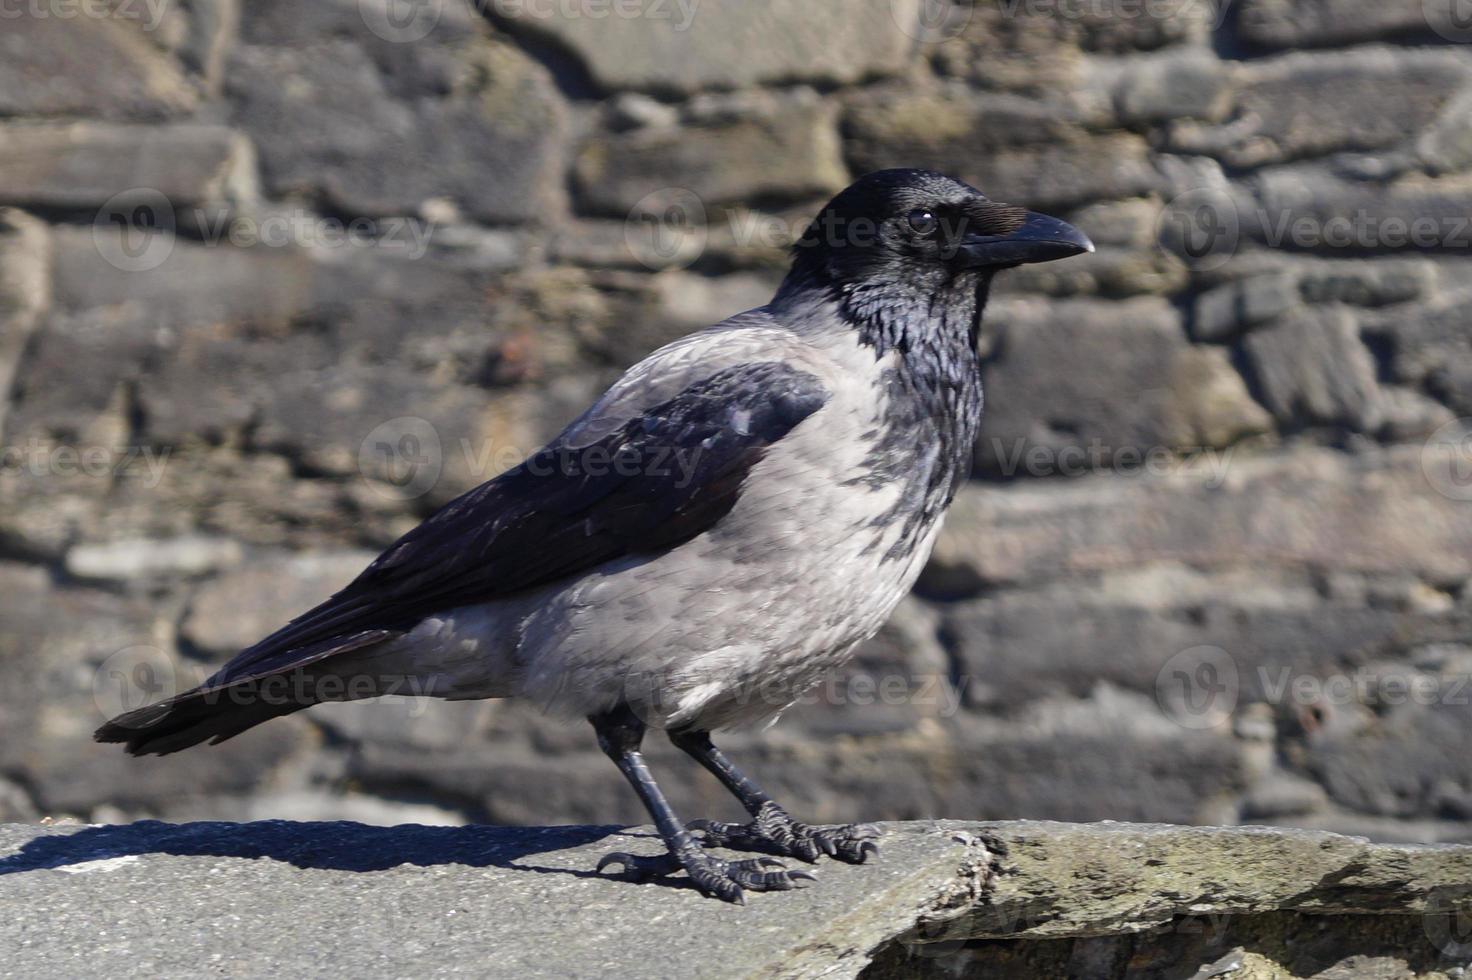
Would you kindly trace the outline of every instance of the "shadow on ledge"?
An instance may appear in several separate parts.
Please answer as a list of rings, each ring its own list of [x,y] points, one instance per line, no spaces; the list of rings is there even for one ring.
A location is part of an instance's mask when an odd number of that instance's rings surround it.
[[[458,865],[481,868],[493,866],[594,878],[592,870],[582,872],[523,863],[524,858],[588,844],[625,830],[621,828],[576,826],[541,828],[482,826],[445,827],[412,825],[384,827],[348,822],[298,822],[277,820],[248,823],[202,822],[183,824],[143,821],[127,825],[92,826],[64,834],[46,834],[27,843],[18,852],[0,860],[0,875],[59,868],[82,863],[132,855],[159,854],[277,860],[300,868],[362,872],[382,871],[406,864],[419,866]]]

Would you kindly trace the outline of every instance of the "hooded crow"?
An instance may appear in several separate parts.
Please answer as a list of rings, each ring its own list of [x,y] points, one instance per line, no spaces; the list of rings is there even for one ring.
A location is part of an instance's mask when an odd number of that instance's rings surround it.
[[[704,894],[742,903],[745,890],[783,890],[813,876],[774,858],[863,860],[876,850],[869,825],[819,828],[796,822],[712,744],[710,732],[773,719],[879,629],[926,562],[947,507],[968,472],[983,404],[976,340],[990,285],[997,270],[1093,251],[1089,239],[1062,221],[991,200],[965,183],[934,172],[899,168],[868,174],[828,202],[794,247],[791,269],[770,303],[674,342],[640,361],[555,439],[521,464],[451,502],[391,546],[343,590],[235,657],[198,688],[108,721],[95,735],[137,754],[167,754],[209,740],[216,744],[264,721],[324,701],[354,699],[403,690],[449,699],[520,697],[592,723],[598,743],[639,794],[669,849],[657,858],[611,853],[600,863],[639,879],[684,872]],[[723,782],[753,817],[748,824],[680,821],[645,766],[639,747],[654,726]],[[706,851],[715,845],[764,855],[730,862]]]

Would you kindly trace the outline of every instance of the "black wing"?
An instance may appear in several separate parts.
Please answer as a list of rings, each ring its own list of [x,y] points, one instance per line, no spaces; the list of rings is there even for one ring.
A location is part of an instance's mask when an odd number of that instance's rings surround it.
[[[764,362],[731,367],[691,386],[591,444],[577,445],[565,434],[519,466],[453,500],[390,547],[341,592],[237,656],[207,683],[214,687],[308,663],[406,629],[433,613],[534,588],[626,556],[655,553],[691,539],[711,527],[734,507],[746,476],[769,448],[825,403],[829,394],[816,377],[784,363]]]

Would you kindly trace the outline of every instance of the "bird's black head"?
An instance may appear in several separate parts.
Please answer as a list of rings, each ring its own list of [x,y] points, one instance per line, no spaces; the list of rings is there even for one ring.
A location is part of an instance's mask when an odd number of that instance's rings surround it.
[[[1094,250],[1086,235],[1061,220],[993,201],[969,184],[930,170],[893,169],[868,174],[837,195],[822,210],[793,247],[793,266],[784,290],[821,288],[838,299],[856,321],[949,313],[975,320],[994,272],[1019,265],[1054,260]],[[891,323],[882,333],[892,333],[897,324]]]
[[[1094,250],[1087,236],[1064,222],[1015,206],[992,201],[969,184],[930,170],[894,169],[869,173],[840,193],[823,208],[794,247],[794,267],[840,284],[881,277],[939,284],[967,274],[992,272],[1022,264],[1049,261]]]

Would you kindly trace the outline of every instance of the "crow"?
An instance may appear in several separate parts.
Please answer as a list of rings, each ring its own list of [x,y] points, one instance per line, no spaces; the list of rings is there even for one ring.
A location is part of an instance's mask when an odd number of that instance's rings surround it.
[[[166,754],[209,740],[215,744],[267,720],[317,703],[387,694],[410,678],[414,692],[447,699],[524,697],[565,716],[587,718],[600,745],[642,800],[668,847],[659,857],[612,853],[600,863],[638,881],[684,872],[703,894],[740,904],[746,891],[785,890],[813,876],[776,858],[863,860],[877,851],[872,825],[820,828],[797,822],[712,744],[711,732],[772,720],[880,628],[926,563],[946,509],[968,473],[982,408],[977,332],[993,278],[999,270],[1093,251],[1089,238],[1063,221],[991,200],[964,182],[931,171],[894,168],[865,175],[830,201],[794,243],[790,270],[770,303],[668,344],[634,366],[562,433],[519,465],[447,504],[388,548],[343,590],[234,657],[198,688],[119,716],[96,731],[98,741],[124,743],[132,754]],[[752,818],[748,824],[680,821],[652,777],[639,751],[647,729],[658,728],[734,793]],[[728,862],[706,850],[716,845],[764,856]]]

